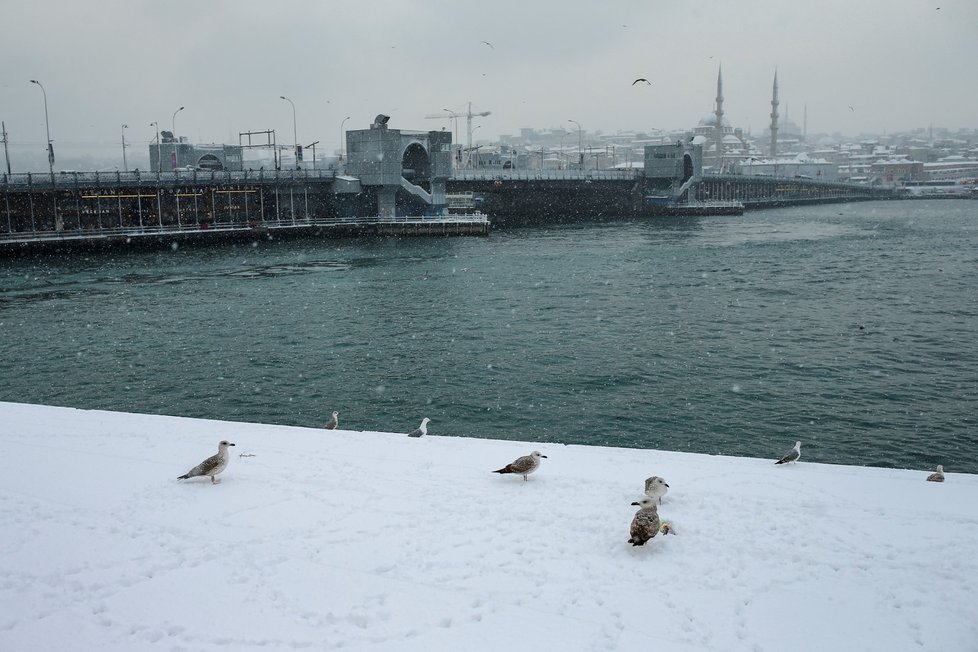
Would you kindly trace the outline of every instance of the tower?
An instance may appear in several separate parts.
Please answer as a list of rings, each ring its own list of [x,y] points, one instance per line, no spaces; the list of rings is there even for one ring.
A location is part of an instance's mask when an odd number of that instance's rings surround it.
[[[715,114],[716,118],[715,137],[716,151],[718,170],[722,172],[723,162],[723,102],[722,79],[722,65],[718,67],[717,90],[716,105]]]
[[[774,76],[772,102],[771,100],[772,111],[770,115],[771,119],[771,133],[770,154],[772,158],[777,158],[777,143],[778,121],[779,116],[778,111],[778,86],[777,69]]]

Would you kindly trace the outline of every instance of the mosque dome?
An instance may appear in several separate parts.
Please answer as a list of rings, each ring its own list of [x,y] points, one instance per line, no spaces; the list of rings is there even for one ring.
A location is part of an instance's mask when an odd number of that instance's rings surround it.
[[[714,113],[710,113],[703,117],[699,122],[697,126],[700,127],[706,127],[715,128],[717,121],[716,115]],[[725,128],[729,128],[730,126],[729,122],[724,117],[722,126]]]

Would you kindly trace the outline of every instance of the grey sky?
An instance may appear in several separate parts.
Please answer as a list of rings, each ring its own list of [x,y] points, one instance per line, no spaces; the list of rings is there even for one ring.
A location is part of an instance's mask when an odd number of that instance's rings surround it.
[[[0,114],[14,144],[44,146],[44,121],[41,91],[27,80],[40,79],[47,90],[52,138],[60,150],[117,147],[122,123],[128,123],[127,137],[141,152],[155,133],[151,121],[169,130],[173,112],[183,105],[175,130],[197,142],[236,142],[240,130],[276,129],[279,143],[293,143],[292,111],[280,94],[295,101],[299,142],[319,140],[324,151],[336,150],[344,116],[347,128],[365,128],[378,112],[390,114],[392,127],[414,129],[449,128],[449,120],[425,120],[424,115],[464,111],[467,103],[493,115],[477,120],[476,139],[493,139],[524,127],[577,129],[568,120],[578,120],[586,131],[647,130],[653,128],[690,128],[713,108],[717,67],[722,61],[728,121],[759,135],[767,124],[773,72],[779,70],[781,106],[799,126],[807,104],[809,132],[878,133],[927,126],[978,127],[978,88],[973,79],[978,55],[978,4],[972,0],[756,0],[749,2],[683,0],[428,2],[229,1],[7,1],[3,7],[0,47]],[[647,77],[653,85],[630,85],[636,77]]]

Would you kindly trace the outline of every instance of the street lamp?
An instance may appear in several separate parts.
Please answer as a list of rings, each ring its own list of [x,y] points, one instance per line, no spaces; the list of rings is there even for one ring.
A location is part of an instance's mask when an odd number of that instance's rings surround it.
[[[567,120],[577,125],[578,130],[579,134],[579,169],[583,171],[583,146],[582,131],[580,123],[572,119]]]
[[[471,146],[471,140],[470,142],[470,148],[468,160],[468,167],[473,167],[472,162],[472,151],[474,150],[476,153],[476,161],[478,164],[478,153],[479,147],[475,147]],[[483,125],[478,125],[473,128],[471,132],[473,134]],[[478,167],[477,163],[475,167]]]
[[[296,169],[299,169],[299,149],[296,132],[296,114],[294,102],[290,99],[284,96],[280,96],[279,98],[289,102],[292,107],[293,117],[293,125],[294,137],[295,149]]]
[[[450,109],[444,108],[443,111],[449,112],[452,120],[454,121],[454,141],[456,144],[458,139],[457,134],[457,119],[458,115]]]
[[[316,161],[315,146],[321,141],[315,141],[310,144],[305,146],[305,149],[312,149],[313,161],[312,159],[313,165],[313,170],[317,169],[316,168]]]
[[[161,173],[161,144],[160,139],[158,121],[150,122],[150,126],[156,126],[157,156],[157,174]]]
[[[124,171],[128,173],[126,153],[126,149],[127,145],[125,139],[125,129],[129,127],[126,123],[121,125],[122,131],[122,148],[124,164]]]
[[[175,170],[177,166],[177,150],[175,128],[175,118],[178,113],[182,111],[186,107],[182,106],[174,112],[171,119],[171,129],[172,145],[173,149],[171,157],[171,168]]]
[[[350,116],[346,116],[341,122],[340,133],[340,144],[339,163],[342,163],[344,148],[345,135],[344,128],[345,122],[350,119]]]
[[[46,92],[42,84],[37,80],[32,80],[29,82],[36,84],[41,88],[44,100],[46,133],[47,135],[47,144],[49,165],[50,173],[53,180],[53,167],[55,160],[53,145],[50,136],[47,101],[46,96]]]

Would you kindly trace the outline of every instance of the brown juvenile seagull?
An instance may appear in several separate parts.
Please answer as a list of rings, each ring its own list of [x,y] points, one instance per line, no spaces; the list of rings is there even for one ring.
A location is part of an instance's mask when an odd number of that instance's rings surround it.
[[[421,437],[427,434],[427,424],[432,420],[426,417],[422,421],[418,429],[415,430],[408,434],[409,437]]]
[[[324,429],[333,429],[337,428],[338,424],[338,419],[339,411],[333,411],[330,420],[325,424]]]
[[[525,482],[528,478],[526,477],[540,466],[540,458],[548,458],[537,451],[533,451],[530,455],[523,456],[518,458],[513,462],[500,469],[492,472],[502,474],[518,474],[522,475]]]
[[[800,441],[796,441],[794,447],[782,456],[775,464],[784,464],[790,462],[796,462],[800,457]]]
[[[935,473],[929,475],[925,480],[932,482],[944,482],[945,478],[944,477],[943,465],[938,465]]]
[[[658,514],[655,500],[651,497],[645,497],[631,504],[640,507],[633,518],[630,528],[630,538],[628,542],[635,546],[643,545],[661,531],[665,534],[675,534],[670,525],[661,523]]]
[[[222,472],[228,465],[229,457],[227,450],[229,446],[235,446],[235,443],[231,443],[226,440],[222,440],[219,444],[218,453],[208,458],[177,479],[185,479],[202,476],[210,476],[212,484],[219,483],[215,476]]]

